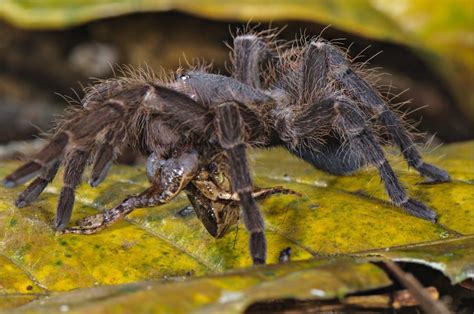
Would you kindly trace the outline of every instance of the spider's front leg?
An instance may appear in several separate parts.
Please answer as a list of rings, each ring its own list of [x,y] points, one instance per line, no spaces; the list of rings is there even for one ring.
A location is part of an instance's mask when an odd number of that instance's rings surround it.
[[[123,147],[127,121],[127,114],[132,115],[139,102],[135,101],[137,95],[145,93],[150,87],[146,85],[140,84],[130,88],[113,91],[114,97],[104,99],[100,97],[82,108],[78,108],[69,114],[65,118],[58,126],[58,130],[49,143],[34,156],[31,161],[27,162],[5,178],[4,183],[6,187],[14,187],[25,182],[39,174],[20,195],[16,201],[17,207],[24,207],[36,200],[55,176],[61,163],[65,164],[63,182],[56,211],[55,230],[61,230],[66,227],[71,216],[75,198],[75,189],[81,182],[84,171],[89,161],[93,159],[92,173],[90,181],[91,186],[96,186],[105,178],[108,169],[118,151]]]
[[[77,226],[65,229],[58,233],[93,234],[118,221],[123,218],[137,208],[157,206],[168,203],[193,179],[197,172],[198,168],[198,154],[195,151],[182,153],[179,157],[166,160],[159,160],[153,153],[149,158],[147,165],[147,173],[152,182],[152,186],[137,196],[132,196],[127,198],[119,205],[93,216],[87,217],[79,221]]]
[[[39,196],[49,183],[51,183],[58,171],[61,163],[58,159],[46,167],[44,167],[41,174],[20,194],[14,204],[19,208],[21,208],[33,202]]]
[[[233,102],[228,102],[222,104],[217,107],[216,128],[220,144],[225,150],[228,156],[230,166],[232,191],[239,195],[240,203],[242,211],[244,224],[250,235],[250,253],[254,264],[264,264],[266,260],[266,241],[264,231],[264,221],[257,204],[252,194],[253,190],[253,186],[246,157],[245,144],[245,126],[237,105]]]

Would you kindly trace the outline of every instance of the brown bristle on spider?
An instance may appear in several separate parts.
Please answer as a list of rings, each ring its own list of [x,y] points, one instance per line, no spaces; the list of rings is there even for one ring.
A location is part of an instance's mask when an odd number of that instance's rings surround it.
[[[319,169],[337,175],[349,174],[367,164],[376,167],[391,201],[409,214],[431,221],[436,221],[436,213],[421,202],[409,197],[384,155],[381,133],[389,134],[390,141],[399,147],[408,164],[431,182],[445,182],[451,180],[447,172],[423,161],[409,133],[398,115],[392,111],[378,91],[370,83],[359,66],[351,63],[344,51],[319,36],[287,43],[277,39],[277,32],[269,30],[260,33],[248,30],[235,35],[231,52],[232,76],[213,74],[210,66],[200,66],[178,71],[176,77],[155,75],[151,70],[126,68],[122,77],[101,81],[87,88],[80,107],[71,109],[58,124],[49,143],[27,163],[5,178],[5,186],[14,187],[36,177],[17,199],[16,206],[21,207],[31,204],[54,178],[61,164],[65,167],[62,187],[57,208],[55,228],[59,233],[91,234],[117,221],[137,208],[155,206],[170,202],[181,190],[186,192],[197,215],[212,236],[219,238],[241,217],[250,236],[249,250],[254,264],[266,263],[266,245],[264,221],[256,200],[279,193],[299,195],[282,187],[259,189],[253,186],[246,155],[246,148],[281,146]],[[90,184],[94,188],[105,179],[112,162],[121,151],[130,147],[148,156],[146,168],[151,187],[138,195],[128,197],[116,207],[79,221],[78,225],[67,228],[74,205],[75,191],[87,166],[92,165]]]

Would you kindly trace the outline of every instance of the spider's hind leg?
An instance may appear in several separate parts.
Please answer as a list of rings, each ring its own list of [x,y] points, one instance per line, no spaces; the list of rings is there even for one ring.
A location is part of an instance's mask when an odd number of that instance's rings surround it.
[[[321,129],[320,122],[324,123],[324,118],[317,123],[315,119],[319,117],[331,116],[332,101],[328,101],[318,102],[320,96],[330,83],[328,58],[326,50],[320,49],[316,42],[311,42],[304,49],[300,71],[294,73],[291,81],[297,80],[299,88],[299,95],[307,103],[313,103],[304,112],[300,112],[293,119],[292,117],[281,120],[283,128],[289,131],[290,135],[292,130],[298,139],[298,142]],[[337,134],[324,135],[323,143],[317,140],[313,141],[309,140],[306,144],[292,145],[285,141],[287,149],[292,153],[310,163],[318,169],[337,175],[344,175],[355,171],[365,164],[365,160],[361,156],[348,148],[344,143],[344,139]]]
[[[409,134],[402,124],[398,116],[392,112],[375,89],[352,69],[344,54],[337,48],[326,42],[318,41],[314,45],[319,51],[324,51],[327,58],[331,76],[348,90],[359,102],[378,115],[380,123],[386,128],[390,136],[401,151],[407,161],[408,165],[416,169],[422,176],[427,177],[432,183],[450,181],[450,177],[447,172],[423,161],[420,154],[416,148],[414,143]]]
[[[384,155],[384,153],[376,137],[372,132],[361,110],[347,99],[334,99],[333,103],[334,117],[334,125],[336,130],[346,141],[349,148],[353,153],[361,156],[369,163],[377,168],[380,176],[385,186],[387,192],[392,202],[397,206],[402,208],[410,214],[427,220],[436,221],[436,213],[432,210],[422,203],[409,197]]]
[[[234,78],[241,82],[246,84],[255,88],[261,88],[260,75],[260,67],[263,62],[271,57],[271,51],[266,42],[258,36],[254,34],[245,34],[235,37],[233,43],[232,70]]]

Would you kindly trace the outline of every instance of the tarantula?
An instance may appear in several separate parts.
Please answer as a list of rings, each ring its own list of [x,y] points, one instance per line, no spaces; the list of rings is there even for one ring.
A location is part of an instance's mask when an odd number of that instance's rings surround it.
[[[409,197],[384,155],[379,134],[374,129],[382,129],[400,149],[408,163],[431,182],[445,182],[451,180],[447,172],[423,161],[401,119],[387,105],[379,93],[350,61],[342,50],[322,38],[307,40],[298,45],[282,45],[271,32],[256,33],[248,32],[235,37],[233,43],[231,77],[210,73],[206,68],[200,67],[181,72],[173,79],[158,79],[152,76],[136,75],[103,81],[87,89],[80,108],[72,109],[58,126],[50,142],[30,161],[5,178],[6,187],[14,187],[36,177],[16,201],[16,207],[23,207],[35,200],[56,174],[61,163],[65,163],[64,180],[57,207],[55,229],[61,233],[92,233],[118,220],[137,208],[155,206],[169,202],[182,190],[186,191],[197,214],[211,234],[216,237],[222,236],[229,225],[237,221],[239,203],[244,224],[250,235],[249,251],[254,264],[266,263],[266,244],[263,219],[255,200],[275,193],[296,193],[279,187],[254,191],[246,155],[246,148],[281,146],[321,170],[338,175],[348,174],[368,164],[376,167],[392,202],[412,215],[432,221],[436,221],[436,213],[421,202]],[[130,146],[149,156],[146,167],[151,186],[139,195],[129,197],[116,207],[80,221],[79,226],[66,228],[71,216],[77,186],[87,165],[93,164],[89,183],[93,188],[103,181],[116,155]]]

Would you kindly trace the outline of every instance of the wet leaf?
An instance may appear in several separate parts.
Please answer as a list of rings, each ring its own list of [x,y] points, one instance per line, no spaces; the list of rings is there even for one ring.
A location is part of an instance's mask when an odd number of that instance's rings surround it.
[[[290,298],[305,299],[309,298],[326,299],[341,297],[345,294],[363,289],[379,288],[390,284],[390,281],[383,271],[371,264],[358,260],[346,258],[341,260],[325,261],[307,261],[300,263],[253,268],[238,272],[233,272],[223,275],[185,280],[177,280],[165,282],[146,282],[117,286],[108,286],[81,290],[54,296],[41,304],[35,302],[24,308],[25,311],[35,311],[47,313],[56,312],[66,305],[69,309],[82,311],[115,313],[116,311],[131,312],[146,312],[181,313],[185,312],[206,313],[241,313],[247,306],[256,301],[261,300],[279,298]],[[96,300],[107,300],[102,304],[94,304]]]
[[[12,308],[39,299],[30,305],[36,310],[60,310],[61,304],[86,311],[89,306],[98,311],[105,305],[126,308],[134,304],[145,309],[165,310],[174,307],[187,311],[213,309],[239,312],[254,301],[275,298],[325,298],[342,297],[347,293],[389,285],[390,281],[376,266],[366,262],[381,257],[424,264],[445,273],[454,283],[473,277],[474,193],[474,142],[446,146],[425,155],[427,159],[447,169],[453,177],[453,182],[439,185],[416,185],[423,180],[405,164],[399,156],[392,157],[391,162],[412,195],[428,204],[440,215],[440,223],[431,223],[408,215],[389,203],[376,172],[372,169],[362,170],[350,176],[338,177],[323,173],[280,149],[253,152],[251,157],[256,183],[261,187],[279,185],[294,189],[304,196],[273,196],[260,204],[266,220],[270,263],[277,263],[280,250],[289,246],[292,250],[292,260],[301,262],[258,268],[242,268],[250,265],[247,235],[242,225],[217,241],[207,233],[193,212],[183,209],[189,205],[183,194],[165,206],[137,210],[122,221],[94,235],[55,235],[52,229],[56,204],[61,183],[58,177],[35,204],[19,209],[13,207],[14,200],[23,187],[12,189],[0,188],[0,308]],[[106,181],[94,189],[84,184],[77,190],[77,199],[72,221],[113,206],[130,194],[142,191],[148,185],[143,167],[115,166]],[[3,163],[0,172],[2,177],[15,168],[19,163]],[[46,295],[53,296],[41,307]],[[87,288],[75,292],[63,293],[77,288]],[[159,280],[154,282],[138,283],[145,280]],[[163,296],[158,302],[155,295]]]
[[[324,300],[343,297],[351,292],[384,287],[391,283],[387,276],[375,265],[368,263],[369,260],[379,261],[382,256],[404,261],[426,264],[424,258],[439,262],[427,264],[445,273],[458,273],[453,283],[474,277],[473,254],[473,236],[451,240],[443,243],[424,244],[414,247],[394,250],[388,253],[365,253],[366,258],[343,257],[295,262],[288,264],[273,265],[230,272],[220,275],[201,278],[155,282],[145,282],[114,286],[107,286],[78,290],[54,295],[46,299],[41,299],[18,309],[19,313],[27,312],[46,313],[62,312],[66,309],[76,313],[97,313],[136,312],[189,313],[241,313],[250,305],[259,301],[282,299],[293,299],[302,300],[313,299]],[[464,262],[464,271],[455,268]],[[410,256],[410,258],[397,259],[397,256]]]

